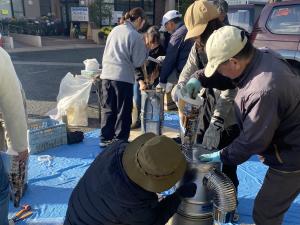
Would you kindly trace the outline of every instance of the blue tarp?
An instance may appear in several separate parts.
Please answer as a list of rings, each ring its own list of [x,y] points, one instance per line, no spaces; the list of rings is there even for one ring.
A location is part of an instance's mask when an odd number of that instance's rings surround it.
[[[99,129],[85,134],[84,142],[76,145],[66,145],[45,151],[39,154],[30,156],[28,189],[20,204],[29,204],[33,207],[34,215],[25,221],[18,224],[53,225],[62,224],[67,207],[69,197],[75,185],[88,167],[101,150],[98,145],[99,141]],[[240,223],[253,223],[251,215],[254,199],[262,183],[267,167],[260,163],[256,157],[252,157],[250,160],[238,167],[238,174],[240,182],[239,190],[238,194],[239,202],[238,210],[240,215]],[[300,225],[300,197],[299,195],[286,215],[284,221],[284,225]],[[166,114],[165,119],[165,126],[174,128],[178,128],[178,116],[175,114]],[[53,158],[48,161],[39,161],[41,155],[49,155]],[[16,210],[11,204],[10,207],[10,218]]]

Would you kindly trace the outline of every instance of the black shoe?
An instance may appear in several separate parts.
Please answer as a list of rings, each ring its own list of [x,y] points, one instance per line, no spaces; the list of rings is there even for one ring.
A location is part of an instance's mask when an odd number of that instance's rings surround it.
[[[177,138],[172,138],[177,144],[181,144],[181,138],[179,137],[175,137]]]

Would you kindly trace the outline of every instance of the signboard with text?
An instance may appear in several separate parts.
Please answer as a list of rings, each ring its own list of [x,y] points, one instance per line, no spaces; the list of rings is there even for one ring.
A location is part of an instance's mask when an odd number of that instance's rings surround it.
[[[71,7],[71,20],[75,22],[75,21],[78,22],[88,22],[89,20],[89,16],[88,7]]]

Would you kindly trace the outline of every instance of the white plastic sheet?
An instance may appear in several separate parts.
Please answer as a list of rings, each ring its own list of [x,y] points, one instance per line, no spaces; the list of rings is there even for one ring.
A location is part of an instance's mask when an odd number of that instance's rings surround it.
[[[79,75],[80,76],[74,76],[69,72],[62,80],[60,86],[59,93],[57,97],[57,107],[47,113],[51,118],[57,120],[62,121],[62,116],[67,115],[68,120],[68,124],[72,126],[88,126],[88,119],[87,110],[91,87],[94,80],[88,77]]]

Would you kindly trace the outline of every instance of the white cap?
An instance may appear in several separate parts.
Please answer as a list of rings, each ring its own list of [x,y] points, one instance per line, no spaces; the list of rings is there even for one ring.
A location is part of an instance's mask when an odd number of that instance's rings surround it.
[[[166,23],[175,18],[180,18],[183,16],[176,10],[171,10],[166,13],[164,15],[162,19],[161,26],[162,24],[162,26],[160,30],[164,30],[164,27]]]
[[[247,37],[241,34],[245,31],[233,26],[225,26],[214,31],[209,38],[205,46],[208,60],[208,62],[205,68],[205,77],[211,77],[215,72],[220,65],[236,55],[244,48],[247,43]]]

